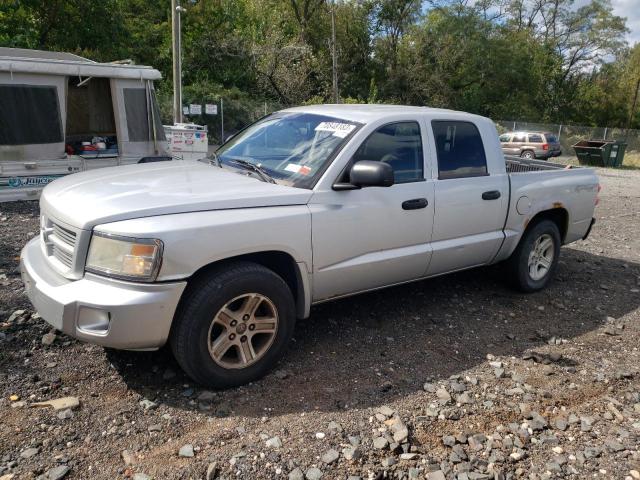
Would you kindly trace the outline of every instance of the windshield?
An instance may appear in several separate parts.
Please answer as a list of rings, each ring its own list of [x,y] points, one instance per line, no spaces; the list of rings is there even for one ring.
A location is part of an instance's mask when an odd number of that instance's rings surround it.
[[[284,113],[280,112],[269,116],[255,123],[224,144],[216,153],[221,165],[239,168],[238,161],[246,161],[258,166],[278,183],[301,188],[311,188],[317,179],[328,166],[334,156],[358,127],[358,123],[321,115],[305,113]]]

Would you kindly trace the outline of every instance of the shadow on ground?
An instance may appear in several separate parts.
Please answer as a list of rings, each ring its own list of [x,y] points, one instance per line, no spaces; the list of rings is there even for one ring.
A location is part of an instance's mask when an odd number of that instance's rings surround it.
[[[309,319],[298,323],[294,340],[276,375],[272,374],[262,380],[241,388],[218,392],[210,411],[211,415],[229,415],[262,416],[267,405],[273,414],[294,413],[313,409],[326,411],[377,406],[420,389],[425,381],[442,379],[462,372],[485,360],[487,353],[503,356],[521,356],[525,350],[544,345],[550,336],[572,339],[601,326],[608,316],[618,318],[640,307],[640,296],[629,294],[640,275],[640,265],[564,247],[555,280],[545,291],[527,295],[512,291],[502,282],[499,268],[478,269],[370,293],[317,306]],[[183,395],[188,378],[183,375],[168,350],[145,353],[107,351],[108,357],[128,386],[147,398],[154,398],[178,408],[200,410],[199,402],[189,401],[201,391],[196,387],[191,399]],[[178,373],[172,379],[162,379],[167,369]]]

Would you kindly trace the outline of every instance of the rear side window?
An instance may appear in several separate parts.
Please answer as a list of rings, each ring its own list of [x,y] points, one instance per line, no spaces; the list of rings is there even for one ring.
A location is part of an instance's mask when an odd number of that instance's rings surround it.
[[[423,168],[424,160],[420,129],[418,123],[409,121],[388,124],[379,128],[368,137],[357,150],[353,158],[354,162],[365,160],[380,161],[388,163],[393,168],[395,183],[402,183],[424,180]]]
[[[486,159],[483,143],[479,131],[473,123],[460,121],[431,121],[435,139],[439,173],[439,179],[461,178],[488,175]]]
[[[528,137],[530,143],[543,143],[543,139],[541,135],[539,134],[530,134]]]
[[[137,142],[148,141],[150,137],[149,119],[147,107],[147,91],[143,88],[125,88],[123,90],[128,134],[130,142]]]
[[[508,143],[510,141],[511,135],[509,134],[504,134],[499,137],[500,142],[504,143]]]
[[[13,85],[0,85],[0,145],[19,145],[57,143],[63,141],[63,134],[60,110],[56,86]]]

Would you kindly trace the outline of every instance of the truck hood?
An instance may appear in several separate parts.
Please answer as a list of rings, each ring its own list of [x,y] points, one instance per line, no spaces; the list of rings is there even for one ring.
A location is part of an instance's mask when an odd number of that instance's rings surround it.
[[[70,175],[54,181],[43,190],[41,201],[41,211],[75,228],[90,229],[99,224],[142,217],[199,211],[306,204],[311,196],[311,190],[297,188],[263,182],[254,176],[248,176],[197,161],[167,161],[99,169]]]

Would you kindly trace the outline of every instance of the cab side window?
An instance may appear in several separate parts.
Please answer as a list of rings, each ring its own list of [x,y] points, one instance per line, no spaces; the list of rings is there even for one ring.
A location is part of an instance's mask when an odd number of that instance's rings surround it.
[[[379,128],[368,137],[357,150],[353,157],[353,163],[364,160],[387,162],[393,168],[395,183],[404,183],[424,180],[424,159],[420,128],[417,122],[407,121],[388,124]]]
[[[485,152],[481,136],[477,128],[473,123],[462,121],[432,121],[432,126],[435,139],[439,174],[439,179],[463,178],[488,175]]]
[[[515,134],[513,137],[512,142],[515,143],[525,143],[526,141],[526,134]]]

